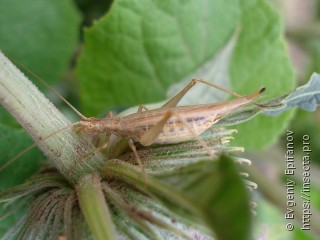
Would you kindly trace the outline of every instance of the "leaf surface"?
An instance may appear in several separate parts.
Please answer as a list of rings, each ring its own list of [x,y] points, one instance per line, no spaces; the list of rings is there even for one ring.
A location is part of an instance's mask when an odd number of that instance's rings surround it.
[[[82,105],[87,115],[94,115],[112,109],[148,103],[163,100],[168,90],[176,83],[187,82],[186,77],[191,79],[195,73],[202,75],[195,77],[212,76],[211,71],[218,63],[214,60],[225,49],[235,36],[233,51],[229,52],[215,72],[219,83],[224,86],[230,86],[235,91],[243,95],[252,93],[264,85],[268,90],[268,98],[281,95],[293,88],[294,84],[293,72],[282,36],[282,27],[279,18],[273,9],[264,1],[253,0],[245,1],[172,1],[161,2],[150,0],[137,1],[133,0],[117,0],[113,4],[109,12],[85,32],[85,44],[77,66],[77,73],[80,83]],[[244,123],[238,126],[239,132],[233,145],[253,148],[258,148],[268,145],[280,135],[293,113],[287,112],[276,118],[260,116],[249,123]],[[196,93],[189,93],[194,96],[191,105],[205,99],[206,103],[216,101],[213,90],[210,99],[210,87],[203,87]],[[169,95],[173,96],[172,89]]]
[[[239,9],[236,1],[178,1],[172,0],[168,1],[134,0],[116,0],[108,13],[85,32],[85,45],[77,66],[77,75],[80,81],[82,102],[85,112],[89,115],[94,115],[104,110],[117,106],[130,106],[162,100],[165,96],[169,86],[201,67],[215,55],[218,51],[230,38],[235,30],[239,13]]]
[[[6,0],[0,2],[0,47],[3,52],[24,65],[43,78],[47,82],[52,84],[55,81],[64,73],[69,66],[70,59],[75,49],[78,39],[78,30],[80,19],[78,11],[70,0],[49,0],[45,1],[39,0],[31,0],[26,3],[22,3],[18,0]]]
[[[294,75],[285,44],[282,36],[283,28],[278,15],[265,1],[253,0],[241,0],[241,20],[240,24],[241,32],[236,46],[235,46],[233,59],[230,65],[230,73],[234,90],[243,95],[251,93],[258,90],[261,86],[265,86],[267,90],[264,94],[266,100],[283,95],[294,88]],[[294,113],[289,111],[276,118],[272,118],[265,116],[259,116],[249,121],[236,126],[238,133],[231,145],[244,147],[247,149],[255,149],[265,147],[275,141],[286,127]]]

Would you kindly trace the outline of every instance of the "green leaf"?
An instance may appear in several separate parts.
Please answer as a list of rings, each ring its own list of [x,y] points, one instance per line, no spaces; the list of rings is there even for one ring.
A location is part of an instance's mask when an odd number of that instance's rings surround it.
[[[10,56],[24,65],[43,78],[48,82],[52,83],[57,80],[62,76],[69,66],[69,62],[75,49],[78,39],[78,31],[80,20],[79,14],[71,0],[50,0],[46,1],[38,0],[33,0],[23,3],[20,0],[0,1],[0,49]],[[1,106],[0,112],[1,152],[0,160],[1,165],[32,144],[32,142],[23,131],[7,128],[4,125],[17,128],[17,124]],[[17,160],[15,164],[0,172],[1,180],[1,188],[8,187],[21,182],[39,167],[39,152],[25,155]]]
[[[293,73],[282,37],[282,28],[279,18],[266,2],[259,0],[239,1],[165,1],[167,2],[148,0],[141,1],[129,0],[117,0],[113,4],[109,13],[85,31],[85,44],[77,66],[77,75],[80,81],[81,97],[82,104],[87,114],[93,115],[116,106],[128,106],[146,103],[163,99],[168,88],[176,82],[204,67],[207,63],[211,61],[221,48],[225,46],[236,29],[240,28],[232,59],[229,65],[230,73],[230,78],[226,78],[237,92],[244,94],[252,93],[264,84],[269,90],[268,96],[278,96],[293,88],[294,84]],[[234,144],[251,148],[263,147],[276,139],[284,128],[293,113],[288,112],[275,119],[261,116],[249,123],[245,123],[239,126],[239,133]]]
[[[171,177],[167,175],[164,177],[157,176],[161,181],[155,179],[155,177],[149,176],[146,181],[144,179],[136,168],[126,163],[119,161],[109,162],[105,169],[107,176],[112,176],[121,179],[130,184],[155,197],[174,213],[179,215],[187,221],[193,221],[196,226],[203,222],[209,228],[213,230],[219,239],[248,239],[250,226],[250,222],[249,199],[243,182],[231,159],[223,157],[218,161],[211,161],[195,163],[177,170]],[[172,185],[172,178],[176,184]],[[236,202],[234,196],[237,196]],[[228,227],[228,231],[224,230]]]
[[[235,47],[233,60],[230,65],[230,74],[234,88],[238,93],[247,94],[256,91],[260,86],[265,86],[267,90],[266,95],[269,98],[283,95],[294,88],[294,79],[293,70],[288,55],[282,35],[282,27],[279,16],[265,1],[255,0],[241,0],[241,22],[239,23],[241,30],[238,42]],[[272,118],[264,116],[259,116],[249,122],[243,123],[237,126],[239,132],[232,143],[235,146],[242,146],[251,149],[261,148],[275,141],[286,127],[290,118],[292,117],[294,112],[287,112],[276,118]]]
[[[30,176],[39,168],[41,159],[43,159],[42,154],[36,149],[34,149],[25,154],[18,159],[16,161],[0,171],[0,190],[3,190],[21,183]],[[16,155],[23,149],[28,147],[32,145],[32,141],[30,137],[22,130],[18,130],[7,127],[0,124],[0,167],[4,164],[9,160]]]
[[[32,0],[23,3],[19,0],[5,0],[0,2],[0,49],[4,52],[30,69],[51,84],[59,78],[60,78],[69,66],[70,59],[75,49],[78,39],[78,32],[80,20],[79,14],[71,0],[49,0],[45,1],[39,0]]]
[[[292,240],[293,238],[293,233],[287,230],[285,227],[287,223],[284,217],[284,214],[279,212],[279,210],[274,206],[267,202],[263,199],[259,197],[259,201],[257,203],[257,209],[256,207],[257,215],[255,216],[254,227],[255,231],[254,235],[254,239],[271,239]]]
[[[109,13],[85,31],[85,44],[77,66],[77,75],[80,81],[81,99],[85,112],[89,115],[94,115],[106,109],[117,106],[129,106],[146,103],[163,99],[169,86],[181,79],[203,65],[213,57],[217,52],[230,38],[236,27],[239,15],[239,9],[237,2],[229,0],[209,1],[187,1],[117,0],[113,4]]]

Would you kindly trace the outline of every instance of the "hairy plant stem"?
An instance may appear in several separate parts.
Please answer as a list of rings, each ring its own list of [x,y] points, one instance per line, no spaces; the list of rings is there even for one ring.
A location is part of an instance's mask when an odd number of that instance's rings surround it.
[[[96,173],[102,168],[103,164],[102,156],[97,153],[85,158],[83,156],[87,154],[94,148],[82,137],[74,132],[71,128],[66,129],[45,139],[49,135],[70,124],[70,123],[54,106],[4,55],[0,51],[0,102],[16,119],[26,130],[32,137],[39,147],[57,169],[73,186],[77,186],[79,193],[80,201],[80,206],[93,233],[99,239],[112,239],[105,236],[114,236],[114,232],[109,229],[113,229],[105,200],[100,197],[103,195],[100,183],[96,181],[97,177]],[[91,205],[96,203],[100,203],[94,207]],[[100,217],[95,219],[98,215]]]
[[[0,102],[23,127],[32,137],[39,147],[54,165],[66,178],[73,185],[77,183],[80,178],[102,167],[103,165],[102,157],[97,154],[91,156],[84,159],[82,157],[91,150],[92,146],[82,137],[74,132],[71,127],[60,132],[47,139],[42,140],[51,134],[70,124],[70,123],[62,114],[16,67],[0,52]]]

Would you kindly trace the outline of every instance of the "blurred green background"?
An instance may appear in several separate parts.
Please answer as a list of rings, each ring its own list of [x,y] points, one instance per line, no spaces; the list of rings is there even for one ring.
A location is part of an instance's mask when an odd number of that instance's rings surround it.
[[[190,18],[185,18],[179,7],[184,5],[184,1],[171,2],[168,8],[165,3],[157,2],[157,11],[148,13],[139,7],[138,1],[120,1],[112,7],[112,1],[92,0],[58,1],[16,1],[0,0],[0,49],[29,68],[56,88],[75,106],[87,115],[102,116],[110,110],[121,110],[138,104],[163,100],[166,96],[166,90],[175,82],[200,68],[212,55],[216,55],[225,47],[240,23],[240,36],[234,49],[232,59],[227,59],[229,77],[227,86],[243,94],[251,92],[263,85],[270,85],[269,97],[279,96],[293,89],[294,85],[299,86],[307,82],[313,72],[320,72],[320,2],[315,0],[303,1],[299,0],[245,1],[213,1],[216,14],[210,13],[206,16],[201,15],[201,9],[205,9],[205,5],[196,4]],[[266,177],[278,182],[284,178],[286,142],[286,136],[278,136],[287,129],[294,132],[296,165],[303,157],[302,146],[302,135],[310,135],[312,192],[311,200],[313,207],[320,208],[320,166],[320,113],[320,109],[312,113],[298,110],[294,113],[290,112],[278,119],[262,118],[243,126],[234,144],[248,149],[245,154]],[[264,239],[317,239],[309,236],[308,232],[296,231],[292,233],[286,231],[283,213],[267,202],[257,190],[257,218],[256,235]],[[32,142],[6,112],[0,108],[1,136],[1,163],[9,159]],[[35,150],[31,154],[35,164],[25,161],[31,156],[25,156],[1,176],[1,189],[20,182],[35,171],[40,164],[41,154]],[[75,121],[77,117],[56,97],[50,91],[37,84],[65,114]],[[179,28],[186,39],[177,39],[173,37],[175,32],[170,16],[164,19],[169,14],[178,14],[184,24]],[[141,29],[136,29],[139,14],[148,20]],[[211,25],[212,31],[206,36],[190,30],[205,28],[210,29]],[[192,46],[190,52],[179,51],[182,44]],[[294,179],[301,183],[301,167]],[[6,150],[13,142],[19,142],[19,146]],[[151,1],[144,0],[141,5],[152,6]],[[286,45],[283,45],[279,32],[284,37]],[[103,83],[94,79],[110,79]],[[143,49],[140,49],[139,41],[143,41]],[[217,73],[225,74],[220,68]],[[277,20],[279,15],[283,25]],[[286,54],[289,50],[289,62]],[[181,58],[181,52],[187,56]],[[143,50],[145,55],[139,55]],[[121,20],[125,15],[126,21]],[[146,54],[148,61],[143,58]],[[36,13],[30,17],[32,11]],[[128,76],[127,83],[124,76]],[[294,75],[291,68],[292,63]]]

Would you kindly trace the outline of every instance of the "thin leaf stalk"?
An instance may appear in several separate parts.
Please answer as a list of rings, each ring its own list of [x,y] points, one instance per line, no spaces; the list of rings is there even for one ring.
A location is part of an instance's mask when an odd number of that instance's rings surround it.
[[[92,233],[96,240],[117,240],[117,235],[111,217],[109,210],[106,204],[100,179],[97,174],[91,174],[93,175],[88,175],[81,178],[77,187],[77,191],[79,203],[82,211],[92,232]]]

